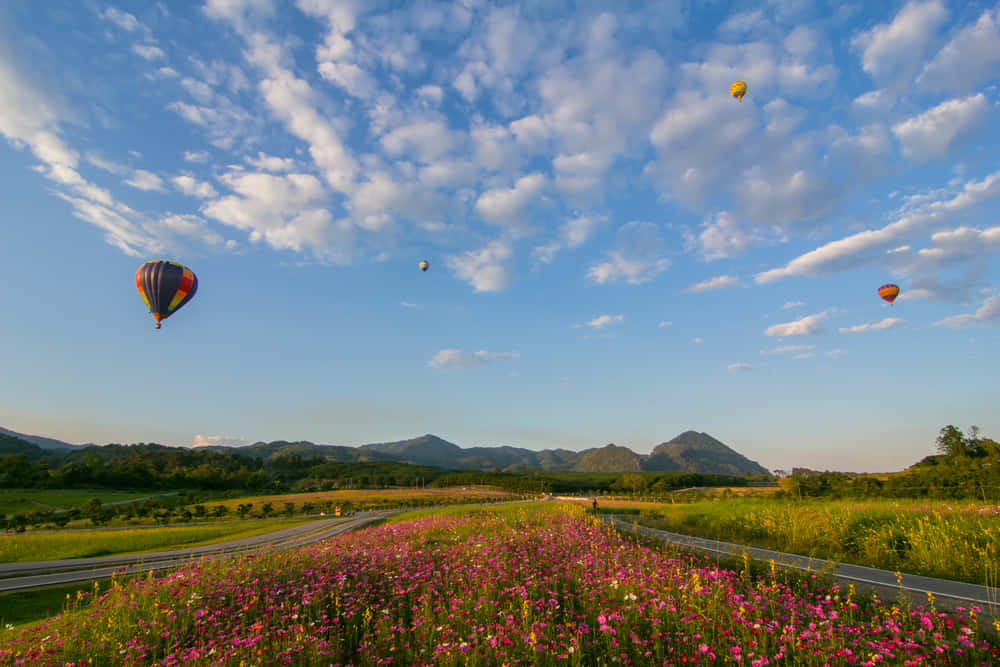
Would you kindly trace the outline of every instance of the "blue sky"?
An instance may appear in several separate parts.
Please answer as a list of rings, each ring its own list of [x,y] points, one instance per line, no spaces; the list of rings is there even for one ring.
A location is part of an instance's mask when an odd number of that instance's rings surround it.
[[[767,2],[544,3],[209,0],[203,3],[8,2],[0,10],[0,282],[5,314],[0,323],[0,425],[75,442],[241,443],[277,439],[353,445],[435,433],[460,445],[582,449],[613,442],[641,453],[687,429],[706,431],[771,469],[899,470],[932,451],[937,430],[950,423],[1000,437],[996,384],[1000,335],[1000,131],[1000,4],[985,2],[850,3],[797,0]],[[187,264],[200,278],[197,296],[157,331],[134,286],[135,269],[161,257]],[[888,281],[903,289],[892,308],[875,294]],[[750,85],[742,102],[727,93],[737,78]]]

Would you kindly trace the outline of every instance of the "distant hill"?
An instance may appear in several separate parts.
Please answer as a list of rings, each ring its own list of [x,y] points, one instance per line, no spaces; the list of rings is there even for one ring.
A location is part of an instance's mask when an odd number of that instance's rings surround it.
[[[575,472],[638,472],[642,470],[642,457],[626,447],[621,447],[613,444],[609,444],[604,447],[586,450],[580,453],[579,458],[574,467]]]
[[[741,475],[769,475],[769,471],[754,461],[750,460],[706,433],[699,433],[689,430],[669,441],[656,446],[644,463],[644,470],[668,472],[710,472],[718,474]]]
[[[80,445],[76,445],[59,440],[51,438],[40,436],[24,434],[0,427],[0,434],[17,438],[35,445],[43,449],[62,451],[66,451],[83,449],[94,444],[90,443]]]
[[[37,461],[42,459],[46,453],[43,449],[34,444],[27,441],[20,437],[8,434],[12,432],[0,428],[0,456],[15,454],[22,454],[30,461]]]
[[[688,472],[731,475],[769,475],[767,470],[707,434],[688,431],[656,447],[650,455],[640,455],[625,447],[610,444],[577,452],[561,449],[539,451],[509,446],[463,448],[432,434],[401,441],[367,444],[359,447],[317,444],[306,441],[283,441],[261,442],[239,447],[220,445],[205,446],[197,449],[269,461],[283,457],[297,456],[304,460],[316,457],[339,463],[391,461],[451,470],[464,470],[520,472],[531,470],[606,473],[629,472]],[[26,436],[0,427],[0,436],[6,434],[10,441],[0,439],[0,454],[23,453],[31,460],[37,460],[56,451],[76,457],[86,447],[39,436]]]
[[[508,446],[463,448],[432,434],[401,441],[369,444],[356,447],[317,445],[307,442],[290,443],[282,441],[255,444],[233,450],[243,455],[267,459],[295,453],[305,459],[316,455],[340,462],[363,461],[393,461],[453,470],[468,470],[520,472],[528,470],[593,472],[691,472],[734,475],[770,475],[769,471],[707,434],[687,430],[670,441],[658,445],[650,455],[637,454],[628,448],[611,444],[578,452],[562,449],[537,451]],[[212,449],[226,450],[231,448],[219,446]]]

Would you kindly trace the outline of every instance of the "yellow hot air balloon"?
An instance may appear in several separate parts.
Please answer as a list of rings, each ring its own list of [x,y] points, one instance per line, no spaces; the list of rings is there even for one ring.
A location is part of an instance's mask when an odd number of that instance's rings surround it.
[[[745,81],[740,80],[731,84],[730,89],[730,94],[734,97],[741,101],[743,96],[747,93],[748,87]]]
[[[429,263],[428,262],[424,260],[419,263],[419,267],[422,271],[426,272],[427,271],[429,267]]]

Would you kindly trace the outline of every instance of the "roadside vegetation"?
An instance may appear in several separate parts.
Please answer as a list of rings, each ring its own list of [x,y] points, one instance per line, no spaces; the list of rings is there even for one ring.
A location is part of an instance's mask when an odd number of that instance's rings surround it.
[[[351,664],[355,665],[400,664],[470,665],[725,664],[996,664],[1000,652],[975,626],[975,608],[957,616],[927,608],[894,605],[829,584],[814,575],[804,577],[781,571],[721,567],[711,560],[667,548],[649,548],[610,529],[577,507],[550,503],[424,515],[349,534],[299,550],[268,553],[221,562],[196,563],[169,574],[116,582],[104,593],[71,595],[61,616],[0,634],[0,664],[142,664],[237,665],[261,660],[300,665]]]
[[[140,528],[117,530],[43,531],[19,534],[0,535],[0,563],[30,562],[144,553],[200,546],[255,536],[309,522],[314,519],[288,519],[236,521],[199,525]]]
[[[887,570],[970,582],[995,587],[1000,583],[1000,506],[964,501],[871,500],[789,499],[734,498],[690,503],[621,506],[605,505],[603,512],[635,514],[639,523],[653,528]]]

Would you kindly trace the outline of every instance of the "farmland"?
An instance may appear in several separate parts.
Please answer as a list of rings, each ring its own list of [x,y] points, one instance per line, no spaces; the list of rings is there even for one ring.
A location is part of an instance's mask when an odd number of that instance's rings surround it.
[[[94,599],[84,593],[69,600],[63,615],[0,637],[0,663],[60,664],[93,658],[95,663],[191,665],[263,663],[376,665],[385,663],[439,665],[550,664],[568,665],[693,663],[800,664],[932,663],[986,664],[1000,659],[1000,653],[971,626],[975,609],[957,617],[928,609],[893,606],[825,584],[814,576],[802,580],[780,572],[724,569],[704,558],[642,546],[608,529],[574,506],[549,504],[416,515],[298,551],[262,554],[226,563],[199,563],[165,576],[116,583]]]
[[[1000,507],[960,501],[873,500],[863,501],[829,500],[767,500],[759,498],[735,499],[672,504],[652,503],[601,503],[605,511],[634,513],[639,523],[655,528],[883,569],[970,582],[995,587],[1000,581]]]

